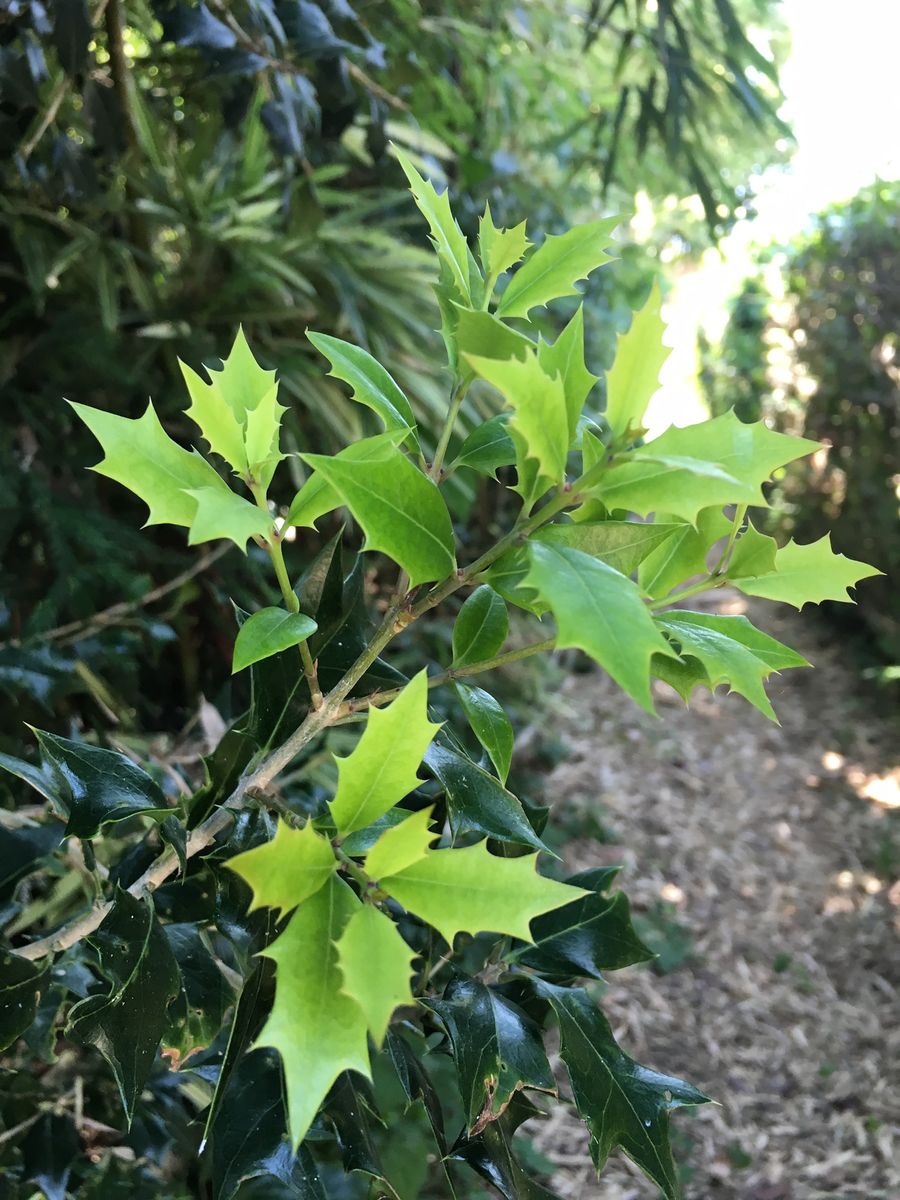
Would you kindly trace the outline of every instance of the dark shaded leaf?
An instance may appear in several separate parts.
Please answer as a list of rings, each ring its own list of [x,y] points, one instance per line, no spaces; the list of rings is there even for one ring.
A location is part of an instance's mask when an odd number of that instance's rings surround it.
[[[467,1127],[474,1136],[500,1116],[516,1093],[526,1086],[553,1093],[556,1088],[539,1029],[521,1009],[506,998],[477,980],[458,977],[450,981],[441,1000],[424,999],[420,1002],[435,1013],[449,1037],[458,1074]]]
[[[235,34],[224,22],[213,16],[206,4],[201,3],[197,5],[179,4],[161,14],[164,40],[174,42],[182,46],[191,46],[207,51],[219,51],[233,48],[237,41]]]
[[[225,1055],[221,1063],[214,1093],[207,1113],[204,1140],[209,1139],[228,1088],[231,1077],[248,1048],[255,1040],[262,1028],[271,1009],[274,993],[275,966],[271,959],[259,958],[252,972],[243,987],[233,1016]]]
[[[61,812],[67,815],[66,833],[85,838],[95,837],[104,823],[124,820],[137,814],[156,816],[169,811],[165,796],[153,779],[121,753],[70,740],[41,730],[35,730],[42,752],[41,767],[1,754],[0,766],[23,779],[42,795],[56,804]]]
[[[565,989],[538,980],[537,991],[551,1003],[559,1021],[561,1037],[560,1054],[567,1067],[577,1110],[589,1127],[591,1157],[599,1171],[617,1146],[659,1187],[667,1200],[677,1200],[677,1176],[669,1141],[668,1114],[671,1109],[708,1103],[708,1098],[690,1084],[643,1067],[626,1055],[616,1043],[608,1022],[583,988]]]
[[[181,986],[178,966],[149,900],[141,901],[120,890],[115,895],[112,909],[103,922],[87,939],[99,955],[101,969],[110,984],[109,992],[99,995],[91,995],[77,1003],[70,1012],[66,1035],[81,1044],[94,1045],[107,1060],[114,1072],[127,1118],[130,1124],[136,1101],[153,1065],[157,1049],[166,1026],[166,1008]]]
[[[8,895],[16,881],[34,869],[56,849],[63,837],[63,826],[58,821],[40,825],[25,826],[12,830],[0,825],[0,896]]]
[[[443,1112],[438,1094],[429,1076],[421,1062],[404,1037],[395,1029],[388,1029],[386,1045],[404,1092],[410,1103],[420,1100],[424,1107],[441,1154],[445,1156],[447,1147],[444,1124]]]
[[[375,1109],[370,1085],[360,1076],[346,1070],[338,1078],[324,1104],[324,1113],[333,1126],[337,1135],[344,1169],[348,1172],[359,1172],[379,1180],[384,1178],[370,1130],[370,1117],[381,1122]]]
[[[520,1115],[505,1114],[496,1122],[491,1123],[477,1138],[461,1137],[451,1152],[451,1157],[465,1163],[490,1184],[494,1186],[506,1200],[557,1200],[555,1194],[527,1175],[515,1155],[513,1147],[513,1133],[519,1121],[538,1114],[537,1110],[526,1111]]]
[[[28,1132],[22,1144],[22,1153],[26,1180],[37,1185],[43,1192],[47,1200],[64,1200],[72,1162],[81,1152],[81,1144],[72,1118],[68,1115],[53,1113],[44,1113]]]
[[[528,846],[538,850],[547,849],[530,824],[518,799],[494,777],[471,760],[447,745],[440,734],[425,753],[424,763],[440,783],[445,793],[453,837],[469,829],[500,840]]]
[[[534,920],[532,927],[534,945],[525,944],[509,953],[507,958],[536,970],[542,975],[557,979],[578,976],[601,977],[601,971],[619,969],[637,962],[652,960],[654,954],[639,938],[632,925],[627,897],[620,891],[611,899],[606,893],[617,869],[606,868],[585,871],[568,878],[567,883],[591,890],[592,894]]]
[[[324,1200],[325,1196],[310,1154],[302,1146],[296,1156],[292,1151],[286,1130],[281,1069],[277,1054],[263,1049],[254,1051],[242,1059],[230,1081],[212,1131],[212,1174],[215,1200],[230,1200],[244,1181],[265,1177],[277,1180],[291,1189],[286,1193],[307,1200]]]
[[[89,45],[93,35],[86,0],[55,0],[53,7],[54,20],[53,27],[53,41],[63,70],[70,76],[81,72],[84,67]]]
[[[7,1049],[20,1036],[28,1030],[34,1020],[41,994],[49,979],[49,965],[41,966],[17,955],[0,949],[0,1051]]]
[[[200,924],[172,923],[163,927],[181,974],[181,990],[169,1009],[169,1027],[164,1038],[166,1048],[177,1052],[176,1066],[190,1053],[211,1043],[220,1030],[225,1013],[235,998],[233,990],[226,981],[203,938]]]

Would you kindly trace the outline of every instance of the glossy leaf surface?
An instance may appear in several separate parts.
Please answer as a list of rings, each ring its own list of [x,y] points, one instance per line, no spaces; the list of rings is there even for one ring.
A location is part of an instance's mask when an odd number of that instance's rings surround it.
[[[317,630],[317,624],[312,618],[301,613],[290,613],[279,607],[267,607],[254,613],[242,624],[235,642],[232,665],[232,672],[237,672],[254,663],[278,653],[309,638]]]

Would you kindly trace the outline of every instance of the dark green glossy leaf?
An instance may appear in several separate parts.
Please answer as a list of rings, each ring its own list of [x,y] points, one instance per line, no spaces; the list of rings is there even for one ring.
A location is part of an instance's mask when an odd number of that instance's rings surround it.
[[[481,585],[470,595],[462,606],[454,624],[452,638],[454,668],[484,661],[492,657],[499,651],[506,639],[509,625],[506,605],[496,591],[487,585]]]
[[[339,1076],[324,1104],[324,1113],[333,1126],[337,1136],[344,1170],[348,1172],[360,1172],[376,1180],[384,1178],[370,1127],[371,1119],[382,1123],[376,1111],[371,1086],[358,1074],[346,1071]]]
[[[35,1017],[41,993],[46,986],[49,976],[49,964],[42,966],[4,950],[0,950],[0,1051],[5,1050],[30,1027]]]
[[[512,724],[498,701],[484,689],[463,683],[457,683],[456,690],[472,730],[487,753],[501,781],[505,783],[508,773],[513,749],[514,735]]]
[[[440,1000],[422,999],[422,1003],[436,1014],[450,1041],[457,1070],[467,1127],[474,1136],[503,1112],[513,1095],[524,1086],[555,1093],[555,1084],[538,1027],[512,1002],[477,980],[458,977],[450,981]]]
[[[47,1200],[65,1200],[66,1187],[71,1171],[72,1162],[82,1151],[81,1143],[72,1118],[66,1114],[48,1112],[43,1114],[28,1132],[22,1144],[22,1151],[25,1179],[40,1188]]]
[[[660,1188],[666,1200],[676,1200],[678,1190],[676,1170],[669,1141],[668,1116],[670,1109],[707,1103],[708,1098],[688,1083],[641,1066],[625,1054],[616,1043],[608,1022],[583,988],[565,989],[540,981],[536,985],[540,994],[550,1001],[559,1021],[561,1037],[560,1054],[568,1069],[575,1103],[590,1132],[590,1153],[599,1172],[617,1146]]]
[[[149,900],[141,901],[120,890],[115,895],[113,907],[101,925],[87,939],[99,955],[101,969],[110,985],[107,993],[87,996],[71,1009],[66,1034],[76,1042],[96,1047],[112,1067],[129,1124],[133,1115],[135,1103],[150,1072],[167,1022],[166,1008],[180,990],[179,968]]]
[[[546,847],[531,826],[518,799],[494,777],[462,754],[451,748],[439,736],[425,754],[424,763],[442,785],[445,792],[450,822],[454,837],[468,829],[504,841],[546,850]]]
[[[103,824],[124,820],[137,814],[156,816],[169,812],[165,797],[153,779],[121,753],[64,738],[41,730],[35,730],[42,752],[41,768],[20,760],[0,755],[0,766],[23,779],[52,802],[68,817],[66,832],[86,839],[96,836]]]
[[[234,992],[213,959],[212,953],[202,937],[200,924],[172,923],[163,927],[181,974],[181,990],[169,1008],[169,1027],[164,1038],[166,1047],[178,1053],[176,1063],[194,1051],[209,1045],[219,1032],[227,1009],[234,1000]]]
[[[301,611],[308,613],[317,622],[317,629],[310,639],[310,652],[315,657],[339,627],[344,617],[342,550],[343,526],[319,551],[303,572],[295,589],[299,598]]]
[[[516,1121],[508,1112],[487,1126],[481,1134],[475,1137],[461,1137],[451,1151],[451,1157],[465,1163],[490,1184],[507,1200],[557,1200],[557,1196],[528,1175],[516,1157],[513,1138]],[[525,1111],[523,1119],[537,1115],[537,1110]]]
[[[422,1063],[405,1038],[395,1029],[388,1029],[386,1045],[404,1092],[410,1103],[417,1101],[422,1102],[441,1154],[445,1156],[447,1148],[443,1112],[438,1093]]]
[[[243,1058],[231,1078],[212,1133],[212,1173],[215,1200],[230,1200],[244,1181],[265,1177],[276,1180],[292,1189],[287,1194],[306,1200],[324,1200],[325,1195],[310,1154],[303,1147],[295,1156],[286,1133],[281,1070],[277,1055],[267,1050],[255,1050]]]
[[[7,893],[18,879],[35,869],[59,844],[63,836],[63,826],[58,821],[40,825],[24,826],[12,830],[0,825],[0,895]]]
[[[582,976],[600,978],[602,970],[613,970],[654,958],[653,952],[643,944],[632,927],[628,899],[622,891],[610,898],[606,893],[616,871],[608,869],[595,869],[579,873],[567,879],[569,883],[590,890],[591,894],[535,919],[532,925],[533,945],[525,944],[509,953],[508,959],[529,967],[546,977],[560,979]]]
[[[275,964],[269,959],[257,958],[254,966],[242,989],[232,1020],[225,1054],[220,1067],[213,1096],[207,1113],[204,1134],[204,1142],[209,1139],[216,1122],[233,1073],[264,1025],[272,1006],[274,995]],[[267,914],[268,920],[273,923],[271,915]]]

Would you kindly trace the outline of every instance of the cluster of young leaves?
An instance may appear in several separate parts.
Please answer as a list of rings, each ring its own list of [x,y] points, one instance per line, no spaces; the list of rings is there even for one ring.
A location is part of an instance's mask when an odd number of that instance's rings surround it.
[[[842,598],[874,569],[832,553],[827,541],[780,547],[746,520],[772,474],[817,444],[739,422],[731,413],[645,441],[644,414],[667,353],[657,290],[620,339],[602,419],[589,420],[584,407],[596,380],[586,366],[580,309],[552,343],[534,334],[529,318],[607,261],[614,221],[597,220],[530,248],[524,225],[502,230],[485,211],[475,256],[454,220],[446,197],[401,159],[438,254],[442,331],[453,381],[445,426],[435,448],[425,443],[405,392],[366,351],[334,337],[309,336],[356,401],[374,411],[384,430],[331,455],[301,453],[308,475],[284,514],[269,506],[268,487],[282,458],[277,381],[257,363],[241,333],[220,369],[184,370],[194,420],[214,459],[169,439],[151,406],[136,420],[76,405],[105,452],[95,470],[135,492],[148,506],[148,522],[183,525],[191,544],[227,537],[243,551],[251,539],[269,556],[284,604],[239,614],[232,669],[251,675],[252,710],[226,733],[195,794],[173,801],[150,775],[115,751],[41,734],[42,764],[6,757],[0,764],[45,797],[81,844],[86,868],[105,895],[45,939],[22,941],[26,918],[3,961],[0,1032],[7,1046],[42,1020],[108,1060],[129,1121],[152,1080],[159,1045],[189,1084],[211,1148],[203,1157],[216,1197],[229,1197],[258,1176],[278,1180],[279,1195],[320,1196],[328,1146],[338,1146],[342,1166],[393,1190],[369,1129],[383,1111],[380,1066],[388,1061],[408,1106],[423,1113],[443,1170],[464,1162],[511,1200],[541,1193],[516,1158],[515,1129],[538,1110],[522,1094],[557,1092],[541,1033],[556,1021],[573,1102],[586,1124],[597,1169],[619,1147],[669,1199],[678,1189],[668,1136],[668,1112],[707,1100],[694,1086],[638,1065],[624,1053],[583,982],[651,956],[631,928],[626,898],[609,892],[615,871],[596,869],[562,882],[537,870],[547,812],[522,803],[506,786],[514,737],[498,700],[468,680],[504,662],[554,647],[579,647],[639,704],[652,712],[654,677],[682,694],[726,684],[774,720],[765,679],[804,660],[742,617],[684,610],[681,601],[727,583],[745,594],[795,604]],[[500,470],[521,503],[516,523],[475,561],[462,566],[442,486],[458,470],[495,478]],[[464,588],[445,670],[405,677],[382,654],[410,624]],[[272,795],[273,780],[330,729],[362,718],[366,726],[349,754],[338,758],[334,794]],[[282,547],[291,527],[308,529],[335,509],[346,509],[364,537],[352,571],[344,578],[340,534],[323,545],[295,584]],[[361,562],[372,551],[394,562],[398,579],[376,626],[368,622]],[[441,684],[452,684],[479,751],[474,757],[428,699]],[[497,414],[460,441],[454,418],[470,386],[493,396]],[[544,636],[506,652],[509,603],[532,615]],[[126,820],[144,823],[148,839],[117,862],[109,830]],[[75,953],[82,975],[60,994],[50,958]],[[30,873],[57,845],[34,840],[7,880]],[[452,1060],[457,1096],[432,1082],[442,1053]],[[447,1112],[463,1126],[453,1142],[445,1136]],[[168,847],[153,859],[154,838]]]

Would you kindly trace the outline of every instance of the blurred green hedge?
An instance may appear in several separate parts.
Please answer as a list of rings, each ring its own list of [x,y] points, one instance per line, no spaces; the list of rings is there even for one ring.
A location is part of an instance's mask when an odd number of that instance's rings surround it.
[[[717,412],[734,405],[745,421],[764,416],[777,427],[829,443],[831,450],[788,468],[778,485],[771,522],[781,534],[809,542],[833,528],[833,543],[840,552],[877,564],[886,576],[867,582],[858,607],[829,606],[829,615],[835,622],[864,624],[867,652],[890,664],[900,663],[900,254],[900,183],[879,183],[817,215],[806,232],[789,245],[770,249],[766,274],[747,280],[732,305],[729,322],[719,347],[704,346],[702,376],[711,407]],[[773,297],[764,281],[776,279]]]

